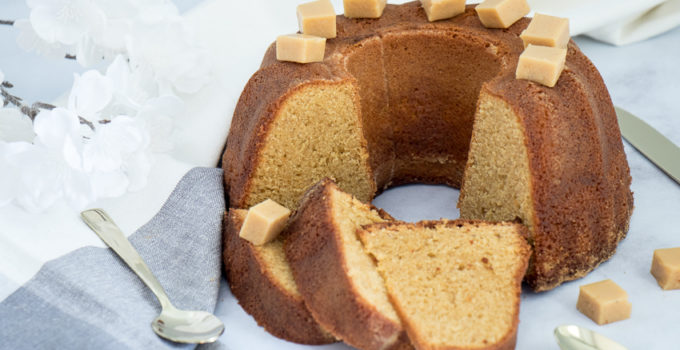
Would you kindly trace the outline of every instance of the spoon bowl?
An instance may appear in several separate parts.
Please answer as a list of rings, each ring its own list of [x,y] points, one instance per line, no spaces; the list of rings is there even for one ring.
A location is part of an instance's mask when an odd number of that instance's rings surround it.
[[[620,344],[598,333],[586,328],[573,325],[563,325],[556,328],[554,332],[558,344],[562,350],[627,350],[627,348]]]
[[[216,317],[210,313],[202,311],[189,311],[170,308],[163,310],[159,316],[153,321],[151,325],[153,329],[159,336],[175,342],[186,343],[210,343],[216,341],[224,331],[224,324]]]

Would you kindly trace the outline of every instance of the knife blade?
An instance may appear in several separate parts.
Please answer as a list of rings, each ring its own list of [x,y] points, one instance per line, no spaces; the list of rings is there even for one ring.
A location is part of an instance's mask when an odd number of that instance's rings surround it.
[[[619,107],[615,107],[619,125],[623,136],[629,143],[660,169],[680,185],[680,148],[648,124],[629,112]]]

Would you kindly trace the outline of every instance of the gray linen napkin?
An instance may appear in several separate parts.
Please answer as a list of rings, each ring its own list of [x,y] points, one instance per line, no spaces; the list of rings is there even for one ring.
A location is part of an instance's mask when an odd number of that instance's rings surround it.
[[[191,348],[195,346],[175,344],[161,339],[152,331],[150,324],[160,311],[160,306],[151,292],[109,248],[84,247],[45,264],[34,277],[0,304],[0,349],[148,349]],[[221,170],[212,168],[194,168],[184,176],[157,215],[129,238],[161,283],[175,306],[186,309],[213,311],[215,307],[221,278],[221,223],[225,205]]]

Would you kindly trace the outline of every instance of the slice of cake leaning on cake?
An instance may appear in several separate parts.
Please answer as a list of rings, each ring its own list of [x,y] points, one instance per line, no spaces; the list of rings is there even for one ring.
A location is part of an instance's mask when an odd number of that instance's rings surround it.
[[[412,349],[399,317],[388,299],[383,280],[378,273],[372,260],[365,251],[356,233],[362,226],[392,220],[386,213],[361,202],[349,194],[341,191],[334,182],[326,178],[315,185],[305,194],[296,213],[282,234],[285,238],[285,252],[295,280],[309,310],[318,323],[339,339],[350,345],[362,350]]]
[[[296,285],[283,251],[283,241],[279,238],[266,244],[258,246],[238,237],[248,210],[232,209],[225,215],[224,228],[224,259],[226,270],[226,277],[232,292],[245,311],[253,316],[257,323],[273,335],[286,340],[303,344],[325,344],[337,341],[333,336],[316,323],[306,307]]]
[[[499,221],[520,221],[526,226],[533,253],[525,280],[537,291],[549,290],[563,282],[583,276],[613,254],[619,241],[625,236],[633,206],[629,171],[612,102],[599,73],[571,40],[567,46],[564,70],[553,88],[515,77],[517,62],[525,47],[520,36],[531,20],[522,18],[505,30],[484,27],[472,6],[453,18],[430,23],[419,2],[386,6],[380,18],[368,20],[337,17],[337,37],[327,40],[323,62],[305,64],[277,61],[275,45],[267,51],[260,70],[250,79],[237,105],[223,160],[230,207],[247,208],[269,197],[294,211],[306,190],[325,176],[336,180],[339,187],[367,203],[381,190],[403,183],[439,183],[461,188],[460,208],[463,218]]]

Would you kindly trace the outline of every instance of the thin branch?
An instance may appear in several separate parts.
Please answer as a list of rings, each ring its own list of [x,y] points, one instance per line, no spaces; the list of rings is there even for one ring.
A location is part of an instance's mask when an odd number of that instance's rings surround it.
[[[3,107],[10,103],[19,108],[20,112],[28,116],[33,122],[41,109],[47,110],[51,110],[57,107],[54,105],[42,102],[36,102],[29,106],[24,104],[22,99],[9,93],[5,88],[8,85],[12,86],[9,82],[4,82],[0,87],[0,94],[3,98]],[[90,121],[78,115],[79,123],[88,126],[91,130],[95,130],[94,124]]]
[[[22,99],[19,97],[12,95],[4,88],[4,83],[3,85],[0,89],[0,93],[3,98],[4,98],[5,104],[5,105],[9,103],[10,103],[18,107],[22,107],[23,106]]]
[[[66,54],[64,58],[67,59],[76,60],[76,55],[68,54]]]
[[[57,107],[51,104],[40,102],[34,102],[31,107],[35,109],[42,109],[51,110]]]
[[[14,22],[16,21],[10,20],[1,20],[0,18],[0,25],[10,25],[10,26],[14,25]]]
[[[80,123],[86,125],[93,131],[95,130],[94,124],[91,121],[87,120],[80,116],[78,116]]]

